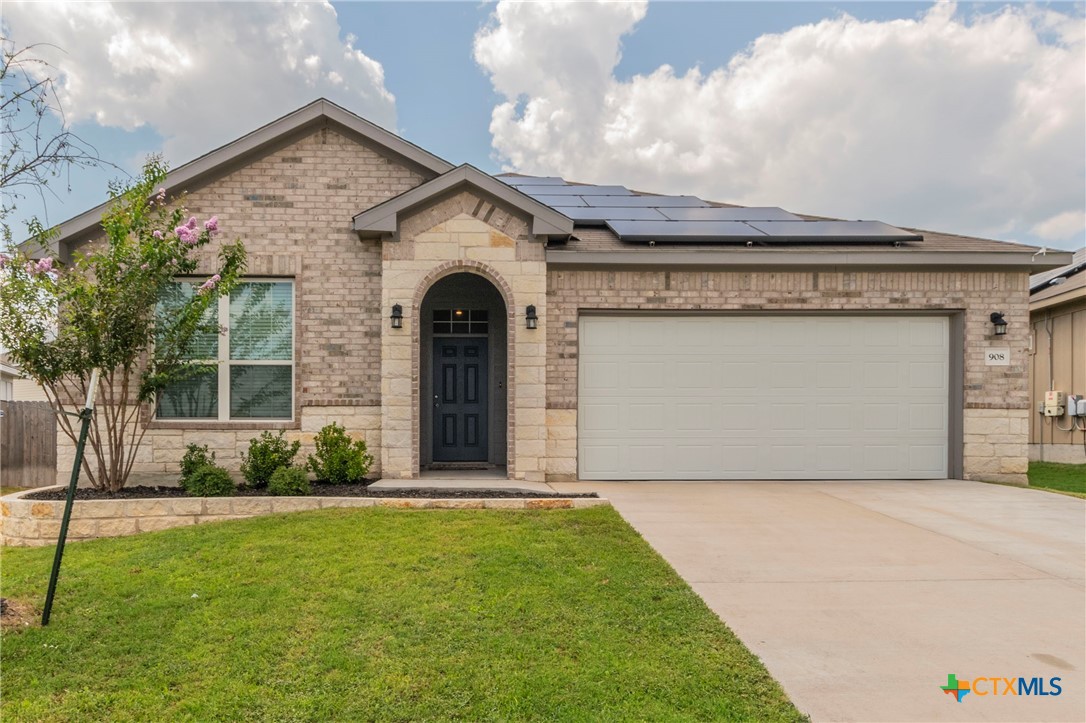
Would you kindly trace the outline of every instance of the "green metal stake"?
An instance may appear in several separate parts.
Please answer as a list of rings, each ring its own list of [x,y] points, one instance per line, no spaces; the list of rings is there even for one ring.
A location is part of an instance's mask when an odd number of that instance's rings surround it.
[[[54,558],[42,620],[42,625],[47,626],[49,622],[61,564],[72,510],[90,424],[93,414],[93,406],[98,377],[98,370],[93,370],[85,406],[77,415],[82,420],[71,477],[67,493],[66,502]]]

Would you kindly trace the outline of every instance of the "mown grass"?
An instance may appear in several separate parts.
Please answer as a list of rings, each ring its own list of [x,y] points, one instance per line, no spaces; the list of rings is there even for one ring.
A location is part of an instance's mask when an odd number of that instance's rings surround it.
[[[70,544],[51,625],[5,634],[2,647],[2,717],[4,721],[249,720],[632,720],[796,720],[802,718],[766,670],[659,556],[609,507],[560,512],[331,510],[204,525],[127,538]],[[3,551],[3,595],[41,606],[53,548]]]
[[[1086,464],[1065,464],[1046,462],[1030,462],[1028,476],[1030,486],[1058,491],[1080,497],[1086,498]]]

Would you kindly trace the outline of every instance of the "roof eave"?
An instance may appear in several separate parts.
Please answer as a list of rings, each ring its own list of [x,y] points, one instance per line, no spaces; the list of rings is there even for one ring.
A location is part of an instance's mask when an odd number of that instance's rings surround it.
[[[751,249],[743,248],[722,250],[682,250],[658,249],[651,251],[581,251],[551,248],[546,251],[547,267],[610,266],[644,267],[675,266],[698,267],[846,267],[850,268],[905,267],[953,267],[986,268],[1034,273],[1065,265],[1070,257],[1068,253],[1050,253],[1040,261],[1030,252],[935,252],[913,251],[898,253],[890,251],[863,251],[831,252]]]

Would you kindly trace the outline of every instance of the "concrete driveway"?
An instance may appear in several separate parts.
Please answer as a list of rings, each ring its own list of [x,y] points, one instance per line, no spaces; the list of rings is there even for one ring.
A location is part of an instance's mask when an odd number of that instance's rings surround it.
[[[894,481],[886,482],[588,483],[554,485],[556,489],[598,489],[764,662],[800,709],[816,720],[871,721],[1001,720],[1086,721],[1086,581],[1086,504],[1083,500],[1040,491],[962,481]],[[1061,696],[980,695],[996,684],[983,683],[960,703],[940,690],[952,673],[959,679],[1033,677],[1061,677]]]

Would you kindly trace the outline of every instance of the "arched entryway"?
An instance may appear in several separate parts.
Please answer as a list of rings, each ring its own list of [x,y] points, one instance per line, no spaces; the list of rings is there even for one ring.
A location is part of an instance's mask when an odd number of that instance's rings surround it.
[[[419,471],[442,469],[499,469],[507,466],[509,407],[508,359],[509,337],[507,305],[500,290],[481,274],[464,271],[451,273],[434,282],[425,293],[418,311]]]

